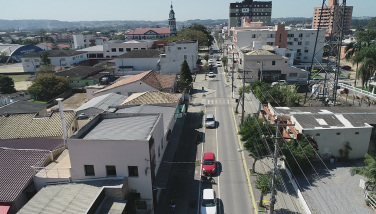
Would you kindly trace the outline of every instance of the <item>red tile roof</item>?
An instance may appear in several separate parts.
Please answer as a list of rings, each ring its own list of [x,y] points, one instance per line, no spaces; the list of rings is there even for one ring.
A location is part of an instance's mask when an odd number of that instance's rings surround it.
[[[153,31],[157,33],[158,34],[170,34],[170,29],[168,28],[137,28],[133,31],[131,31],[124,34],[129,35],[142,35],[149,31]]]

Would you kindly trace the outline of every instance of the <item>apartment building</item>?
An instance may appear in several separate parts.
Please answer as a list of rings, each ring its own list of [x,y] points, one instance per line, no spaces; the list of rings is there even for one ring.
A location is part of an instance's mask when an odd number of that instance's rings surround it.
[[[180,40],[181,41],[176,41],[169,44],[165,48],[165,53],[160,55],[160,67],[161,73],[166,74],[174,73],[175,74],[180,73],[182,63],[186,60],[191,71],[193,73],[196,67],[196,63],[198,58],[198,41]]]
[[[318,29],[319,27],[320,15],[323,9],[323,13],[321,19],[321,24],[320,28],[322,28],[326,29],[326,36],[329,36],[332,31],[332,27],[334,27],[333,31],[334,33],[338,31],[340,29],[335,25],[333,26],[334,17],[329,14],[333,13],[332,14],[336,11],[341,7],[343,7],[339,5],[338,0],[329,0],[328,2],[328,6],[323,7],[325,8],[319,7],[315,7],[313,16],[312,27],[314,29]],[[343,32],[346,34],[350,33],[351,22],[352,18],[353,6],[346,6],[345,9],[344,21],[344,25]],[[335,15],[339,15],[336,12]]]
[[[273,1],[260,1],[246,0],[241,1],[243,2],[230,3],[229,10],[229,18],[228,25],[230,30],[233,27],[238,27],[243,26],[243,19],[245,18],[249,18],[254,22],[262,22],[266,24],[266,25],[270,25],[271,24],[272,2]],[[231,33],[233,32],[229,31],[229,35],[233,34]]]

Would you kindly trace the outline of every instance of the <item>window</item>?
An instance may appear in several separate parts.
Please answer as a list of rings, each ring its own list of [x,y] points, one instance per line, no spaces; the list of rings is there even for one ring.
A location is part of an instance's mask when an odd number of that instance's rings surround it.
[[[306,56],[304,56],[304,59],[308,59],[308,57]]]
[[[287,42],[287,45],[293,45],[293,42]]]
[[[298,35],[300,36],[298,37],[303,37],[303,33],[302,33]]]
[[[287,37],[292,38],[294,37],[294,34],[288,34]]]
[[[111,48],[111,52],[116,52],[116,48]]]
[[[128,166],[129,177],[138,177],[138,167],[136,166]]]
[[[72,57],[73,60],[75,60],[75,57]]]
[[[41,66],[39,65],[35,65],[36,68],[39,68]]]
[[[306,40],[305,45],[309,45],[309,41],[307,41]]]
[[[108,176],[116,176],[116,167],[113,165],[110,165],[106,166],[107,177]]]
[[[297,77],[297,73],[289,73],[289,77]]]
[[[60,61],[65,61],[65,58],[61,58]]]
[[[94,166],[92,165],[84,165],[85,171],[85,176],[95,176]]]
[[[181,47],[176,48],[179,50],[181,50]]]
[[[130,52],[131,50],[131,48],[126,48],[126,52]]]
[[[301,49],[297,49],[297,53],[301,53]]]
[[[274,42],[267,42],[267,45],[269,45],[273,46],[274,44]]]
[[[141,50],[146,50],[146,48],[141,48]]]
[[[81,55],[80,58],[83,58],[83,55]]]
[[[304,50],[305,54],[306,53],[310,52],[308,50]]]
[[[161,55],[161,58],[166,58],[166,55]]]
[[[291,54],[290,53],[286,53],[285,56],[286,57],[291,57]]]
[[[186,47],[183,48],[186,49]]]
[[[30,60],[29,59],[25,59],[24,62],[29,62]]]
[[[275,65],[275,61],[272,61],[272,65]]]
[[[160,146],[158,146],[158,159],[160,156]]]
[[[302,45],[302,42],[298,42],[298,45]]]
[[[187,59],[187,55],[184,55],[184,59],[186,60]]]
[[[163,145],[163,139],[161,139],[161,148],[163,149],[164,148]]]
[[[119,48],[119,52],[124,52],[124,48]]]
[[[138,48],[133,48],[133,50],[138,50]]]

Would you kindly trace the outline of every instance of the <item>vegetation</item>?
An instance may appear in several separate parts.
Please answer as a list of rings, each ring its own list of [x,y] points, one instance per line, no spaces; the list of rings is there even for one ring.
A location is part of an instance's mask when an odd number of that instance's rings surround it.
[[[36,76],[42,75],[45,74],[54,74],[55,72],[55,66],[54,66],[50,64],[46,65],[43,65],[38,68],[36,72]]]
[[[204,58],[207,62],[209,60],[209,56],[210,55],[206,54],[205,53]]]
[[[41,64],[43,65],[47,65],[51,64],[51,60],[47,57],[49,56],[49,51],[46,51],[42,52],[40,56],[41,60]]]
[[[69,82],[67,78],[53,75],[54,74],[45,74],[37,76],[33,81],[32,85],[28,88],[28,92],[33,96],[35,100],[44,101],[48,101],[65,92],[70,89],[69,86]]]
[[[365,156],[364,164],[365,162],[366,166],[357,167],[350,169],[350,172],[353,177],[356,174],[362,175],[368,179],[365,184],[366,184],[366,188],[367,190],[369,186],[370,188],[371,186],[372,190],[376,187],[376,154],[374,153],[367,153]]]
[[[185,59],[181,66],[180,77],[178,84],[181,90],[188,89],[191,84],[193,80],[191,72],[188,64],[186,60]]]
[[[235,112],[239,112],[238,111],[239,104],[243,94],[243,87],[240,87],[238,90],[239,97],[239,101],[237,103]],[[244,91],[245,93],[249,93],[251,89],[251,86],[249,85],[245,85],[245,89]]]
[[[125,40],[125,35],[123,34],[118,34],[120,35],[115,35],[111,38],[114,40]]]
[[[25,74],[21,75],[10,75],[8,76],[12,78],[14,82],[19,82],[29,80],[27,79],[31,77],[31,75],[29,74]]]
[[[8,94],[16,92],[14,85],[14,82],[12,78],[6,75],[1,75],[0,73],[0,93]]]
[[[222,64],[223,62],[223,66],[226,70],[227,66],[228,58],[225,56],[221,58]]]
[[[271,192],[272,182],[272,176],[268,174],[258,174],[255,182],[256,184],[256,188],[260,190],[261,190],[259,205],[259,207],[263,207],[263,199],[264,195],[265,195]]]
[[[206,46],[211,46],[213,42],[214,38],[211,36],[210,32],[206,30],[206,29],[203,25],[195,23],[189,26],[189,27],[178,32],[179,33],[175,36],[169,37],[165,39],[169,42],[171,42],[185,39],[186,40],[192,40],[196,41],[197,39],[199,47]]]

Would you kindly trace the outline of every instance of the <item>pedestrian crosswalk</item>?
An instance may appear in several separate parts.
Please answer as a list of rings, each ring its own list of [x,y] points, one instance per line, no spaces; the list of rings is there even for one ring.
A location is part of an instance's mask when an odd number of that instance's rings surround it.
[[[230,99],[207,99],[206,102],[207,105],[229,105],[230,103]]]

